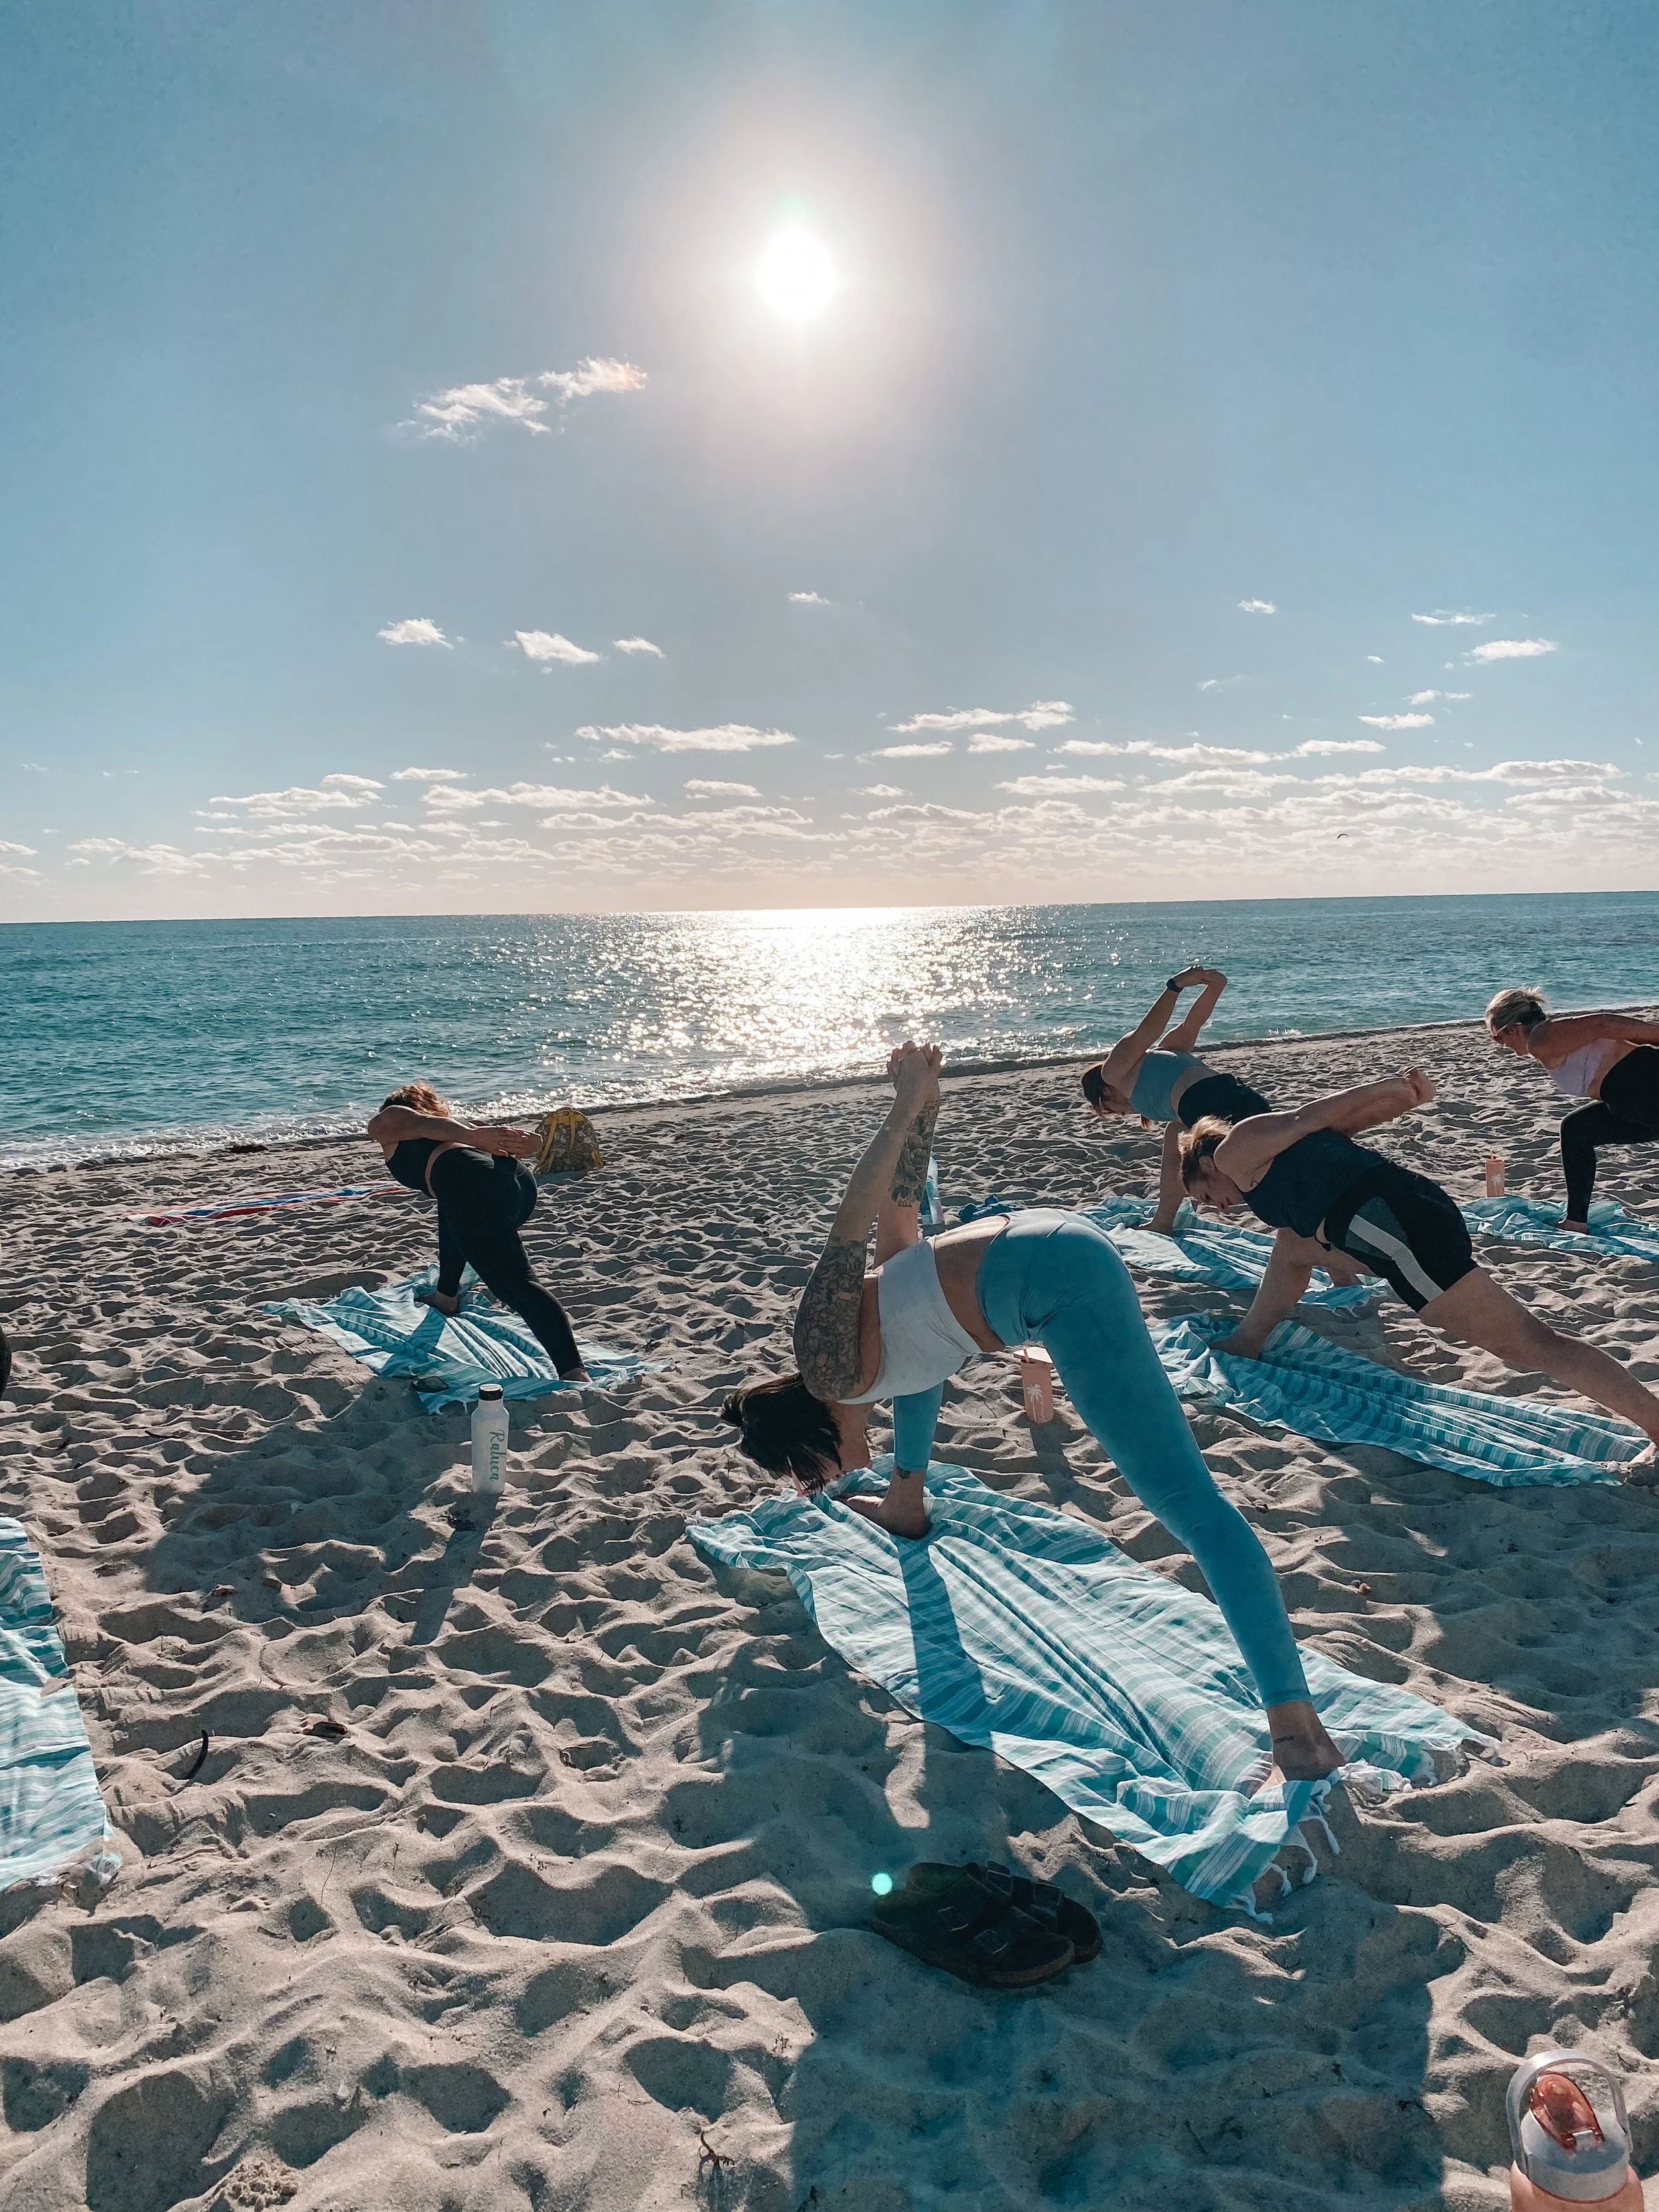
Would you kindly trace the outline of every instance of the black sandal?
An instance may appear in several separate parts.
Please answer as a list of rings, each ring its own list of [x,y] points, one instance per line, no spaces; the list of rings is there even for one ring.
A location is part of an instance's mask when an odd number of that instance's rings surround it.
[[[1054,1978],[1073,1961],[1074,1952],[1070,1938],[1037,1923],[969,1869],[924,1865],[912,1868],[905,1890],[874,1903],[871,1923],[878,1933],[917,1958],[971,1984],[996,1988],[1026,1988]],[[936,1875],[948,1877],[943,1883],[929,1878]]]
[[[985,1887],[1042,1927],[1070,1941],[1077,1964],[1086,1964],[1097,1958],[1102,1948],[1101,1931],[1094,1916],[1051,1883],[1035,1880],[1000,1863],[969,1863],[965,1869],[939,1863],[923,1862],[910,1869],[910,1885],[943,1893],[964,1870]]]
[[[1077,1964],[1093,1961],[1102,1948],[1101,1930],[1094,1916],[1051,1883],[1019,1874],[1000,1863],[992,1862],[982,1868],[971,1862],[968,1869],[997,1893],[1006,1895],[1013,1905],[1037,1923],[1068,1938],[1073,1946]]]

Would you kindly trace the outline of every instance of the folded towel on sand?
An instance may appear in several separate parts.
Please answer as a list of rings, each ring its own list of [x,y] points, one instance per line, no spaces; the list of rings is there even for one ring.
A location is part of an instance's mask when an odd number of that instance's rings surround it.
[[[961,1468],[934,1463],[926,1476],[933,1534],[926,1544],[892,1539],[842,1502],[849,1491],[883,1487],[870,1473],[852,1476],[817,1500],[786,1496],[687,1530],[706,1555],[728,1565],[786,1573],[826,1640],[908,1710],[1035,1776],[1070,1808],[1142,1853],[1196,1896],[1252,1911],[1254,1886],[1288,1844],[1313,1857],[1296,1833],[1329,1791],[1329,1783],[1284,1784],[1247,1794],[1266,1765],[1268,1732],[1253,1683],[1215,1605],[1127,1558],[1090,1523],[1034,1501],[997,1494]],[[1459,1771],[1463,1747],[1489,1741],[1407,1692],[1360,1678],[1304,1649],[1311,1694],[1328,1729],[1353,1765],[1343,1771],[1361,1792],[1384,1793]]]
[[[399,1182],[386,1182],[367,1186],[342,1187],[297,1192],[253,1194],[240,1198],[208,1201],[191,1206],[133,1213],[127,1219],[148,1225],[175,1225],[192,1221],[219,1219],[312,1204],[410,1194]]]
[[[1079,1212],[1103,1229],[1127,1263],[1139,1270],[1252,1294],[1260,1283],[1272,1250],[1272,1236],[1219,1222],[1200,1221],[1188,1206],[1183,1208],[1173,1235],[1152,1234],[1141,1225],[1152,1216],[1153,1201],[1145,1197],[1105,1195]],[[1336,1286],[1322,1271],[1316,1271],[1303,1303],[1329,1309],[1345,1308],[1376,1299],[1388,1286],[1374,1277],[1358,1285]]]
[[[482,1382],[498,1381],[507,1399],[529,1398],[576,1386],[562,1383],[539,1343],[517,1315],[496,1304],[468,1274],[464,1282],[461,1312],[453,1318],[416,1299],[415,1291],[433,1288],[436,1273],[433,1270],[372,1291],[353,1287],[319,1304],[297,1299],[265,1304],[263,1311],[318,1331],[379,1374],[412,1376],[422,1406],[428,1413],[476,1400]],[[656,1364],[590,1340],[579,1343],[584,1362],[593,1382],[611,1383],[653,1370]]]
[[[1149,1324],[1161,1361],[1180,1395],[1240,1412],[1256,1422],[1322,1441],[1381,1444],[1407,1457],[1501,1486],[1581,1484],[1619,1480],[1607,1463],[1634,1460],[1647,1445],[1643,1434],[1612,1416],[1577,1411],[1535,1398],[1498,1396],[1425,1382],[1339,1347],[1291,1321],[1279,1324],[1257,1361],[1217,1352],[1211,1340],[1231,1326],[1227,1317],[1206,1316]]]
[[[1461,1209],[1471,1230],[1495,1238],[1595,1255],[1632,1256],[1659,1263],[1659,1227],[1631,1214],[1613,1200],[1593,1201],[1589,1212],[1589,1236],[1562,1229],[1563,1204],[1508,1195],[1466,1202]]]
[[[52,1876],[88,1854],[110,1860],[109,1876],[119,1867],[118,1855],[99,1850],[110,1832],[83,1721],[56,1627],[41,1562],[23,1527],[15,1520],[0,1517],[0,1889],[21,1880]]]

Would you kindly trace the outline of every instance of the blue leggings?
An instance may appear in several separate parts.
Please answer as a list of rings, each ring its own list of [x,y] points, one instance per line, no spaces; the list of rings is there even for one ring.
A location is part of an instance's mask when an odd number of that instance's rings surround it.
[[[1255,1679],[1264,1707],[1307,1698],[1306,1683],[1273,1569],[1253,1529],[1216,1487],[1152,1345],[1125,1265],[1102,1231],[1075,1215],[1052,1211],[1018,1212],[981,1262],[976,1285],[981,1310],[989,1328],[1009,1346],[1037,1341],[1048,1352],[1076,1410],[1144,1504],[1197,1562]],[[896,1464],[912,1470],[927,1467],[942,1392],[935,1390],[894,1401]]]

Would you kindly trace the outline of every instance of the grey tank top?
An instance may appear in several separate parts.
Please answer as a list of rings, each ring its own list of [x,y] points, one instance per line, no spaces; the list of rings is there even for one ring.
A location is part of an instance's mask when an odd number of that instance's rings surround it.
[[[1175,1116],[1170,1096],[1175,1085],[1186,1071],[1204,1065],[1197,1056],[1189,1054],[1154,1049],[1145,1055],[1130,1094],[1131,1109],[1151,1121],[1167,1122]]]
[[[1335,1131],[1318,1129],[1278,1154],[1261,1180],[1245,1196],[1247,1205],[1268,1226],[1287,1228],[1311,1238],[1338,1199],[1379,1164],[1381,1158]]]

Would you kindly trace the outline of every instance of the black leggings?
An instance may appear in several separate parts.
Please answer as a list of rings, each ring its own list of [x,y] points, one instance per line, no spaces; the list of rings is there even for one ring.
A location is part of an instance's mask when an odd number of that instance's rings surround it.
[[[538,1281],[518,1231],[534,1209],[538,1194],[534,1177],[522,1162],[508,1157],[488,1155],[467,1147],[455,1147],[434,1160],[430,1179],[438,1207],[439,1267],[437,1289],[451,1297],[458,1295],[464,1266],[470,1263],[492,1295],[522,1317],[562,1376],[582,1364],[568,1316],[556,1298]]]
[[[1619,1060],[1602,1080],[1601,1099],[1570,1111],[1560,1124],[1560,1146],[1567,1192],[1567,1219],[1585,1221],[1596,1177],[1599,1146],[1659,1141],[1659,1048],[1638,1046]]]

